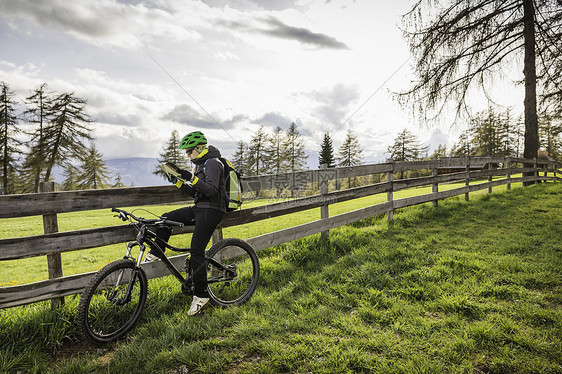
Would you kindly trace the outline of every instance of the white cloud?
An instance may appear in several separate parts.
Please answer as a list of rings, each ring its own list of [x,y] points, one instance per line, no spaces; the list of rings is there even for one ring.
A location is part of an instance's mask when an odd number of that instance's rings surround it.
[[[17,68],[15,64],[4,60],[0,60],[0,67],[4,66],[5,67],[11,69]]]
[[[65,1],[55,0],[19,0],[0,3],[0,10],[4,17],[13,17],[10,23],[11,27],[24,29],[23,25],[17,22],[14,18],[33,23],[49,29],[58,30],[99,46],[105,45],[126,48],[135,48],[143,46],[145,42],[158,38],[163,38],[177,42],[189,39],[200,38],[199,34],[183,23],[179,23],[174,14],[163,9],[151,8],[141,4],[124,4],[110,0],[98,0],[94,1],[82,0]]]
[[[13,63],[2,61],[0,64],[0,75],[5,82],[9,85],[11,90],[15,92],[16,96],[21,100],[32,90],[44,83],[38,78],[40,75],[40,69],[32,63],[27,63],[19,66]]]
[[[215,58],[222,61],[240,61],[240,58],[235,54],[230,51],[219,51],[214,54]]]

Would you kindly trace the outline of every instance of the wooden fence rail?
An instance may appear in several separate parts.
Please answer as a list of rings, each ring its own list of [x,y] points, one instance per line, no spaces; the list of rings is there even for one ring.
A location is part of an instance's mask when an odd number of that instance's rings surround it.
[[[299,197],[229,213],[222,222],[221,228],[239,225],[315,208],[322,208],[322,219],[248,239],[249,243],[258,251],[270,247],[318,233],[326,234],[328,230],[379,214],[387,214],[390,221],[395,210],[409,206],[432,202],[435,206],[439,200],[463,194],[468,198],[469,193],[504,185],[510,188],[512,183],[546,181],[560,181],[560,164],[551,161],[493,158],[442,158],[444,159],[406,162],[390,162],[346,168],[335,168],[244,178],[243,185],[246,195],[259,195],[275,196],[276,192],[287,190],[296,191]],[[135,238],[134,229],[129,225],[124,225],[78,230],[59,233],[56,224],[57,214],[61,213],[140,205],[162,204],[186,201],[185,197],[174,186],[163,186],[45,193],[0,196],[0,218],[8,218],[43,215],[46,234],[0,240],[0,261],[21,259],[38,256],[49,256],[50,279],[28,284],[0,288],[0,309],[52,299],[55,306],[62,297],[81,292],[94,273],[64,276],[57,258],[61,253],[126,242]],[[329,217],[328,205],[382,193],[387,193],[388,201],[349,212]],[[328,190],[329,181],[341,181],[361,177],[371,177],[375,175],[383,176],[384,181],[344,190]],[[421,186],[432,186],[432,193],[394,200],[394,192]],[[160,262],[142,264],[149,278],[168,275],[167,268]],[[427,176],[396,180],[397,173],[427,170]],[[440,191],[439,186],[454,181],[466,181],[466,186]],[[193,231],[191,226],[174,230],[174,235]],[[174,256],[171,260],[179,266],[186,255]]]

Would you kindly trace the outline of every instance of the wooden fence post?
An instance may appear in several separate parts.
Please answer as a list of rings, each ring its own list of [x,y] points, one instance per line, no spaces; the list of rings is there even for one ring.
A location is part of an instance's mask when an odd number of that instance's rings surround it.
[[[432,184],[432,192],[433,194],[437,194],[439,190],[438,189],[438,183],[436,182]],[[438,175],[438,171],[437,167],[433,167],[432,170],[432,176],[436,179]],[[437,207],[438,205],[438,200],[436,199],[432,201],[434,207]]]
[[[506,167],[507,171],[506,173],[506,177],[508,180],[507,186],[507,190],[510,190],[511,188],[511,182],[510,184],[511,176],[511,158],[508,156],[506,159]]]
[[[466,174],[465,185],[467,187],[469,187],[470,179],[470,159],[467,155],[466,160]],[[469,193],[468,190],[465,194],[465,201],[469,201]]]
[[[58,278],[63,277],[61,254],[59,253],[47,255],[48,271],[49,279]],[[44,233],[46,234],[59,232],[57,214],[44,214],[43,219]],[[54,192],[55,186],[54,182],[40,182],[40,193]],[[64,304],[64,297],[51,299],[51,308],[56,309],[60,305]]]
[[[390,162],[392,166],[392,167],[391,171],[387,172],[387,182],[390,182],[390,186],[388,191],[387,192],[387,201],[392,203],[393,205],[393,175],[395,167],[395,165],[394,160],[390,159],[387,161]],[[389,223],[393,221],[393,217],[394,209],[393,207],[387,214]]]
[[[326,196],[328,192],[328,178],[325,172],[327,168],[327,164],[320,165],[319,180],[320,193],[322,196],[322,206],[320,207],[321,219],[329,218],[329,205]],[[321,237],[325,238],[329,238],[329,230],[321,232]]]
[[[534,164],[533,165],[534,171],[535,183],[540,183],[539,177],[538,164],[536,156],[533,160],[534,160]]]
[[[493,178],[493,177],[491,173],[492,169],[492,163],[489,163],[488,166],[488,170],[490,173],[490,175],[488,177],[488,182],[492,182]],[[488,190],[488,194],[492,194],[492,187],[489,187]]]

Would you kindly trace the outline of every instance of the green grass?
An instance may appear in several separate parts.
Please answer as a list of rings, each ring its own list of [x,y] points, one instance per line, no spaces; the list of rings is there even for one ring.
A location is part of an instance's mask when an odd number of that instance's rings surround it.
[[[397,213],[393,224],[388,224],[385,217],[376,217],[333,230],[327,240],[318,235],[260,252],[261,281],[254,297],[245,306],[223,309],[207,306],[198,317],[186,317],[189,300],[180,293],[178,283],[169,277],[150,281],[148,305],[139,323],[126,339],[110,346],[96,347],[80,341],[75,324],[77,298],[68,297],[65,306],[52,312],[47,302],[0,311],[0,372],[107,373],[151,372],[158,373],[468,373],[562,373],[562,183],[515,189],[503,194],[483,195],[467,203],[460,198],[443,201],[436,209],[429,204],[405,209]]]

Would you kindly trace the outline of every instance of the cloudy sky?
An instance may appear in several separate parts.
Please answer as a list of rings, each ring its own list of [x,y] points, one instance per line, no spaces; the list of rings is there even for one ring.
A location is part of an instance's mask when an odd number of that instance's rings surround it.
[[[71,0],[0,0],[0,76],[21,99],[45,82],[50,90],[58,92],[74,92],[88,101],[87,110],[96,121],[93,127],[97,146],[106,159],[129,157],[157,157],[174,128],[182,134],[199,129],[229,158],[240,140],[249,141],[254,131],[262,124],[270,134],[278,125],[284,130],[294,121],[304,137],[310,165],[316,167],[322,135],[329,130],[337,150],[349,130],[359,136],[366,163],[384,161],[387,147],[401,130],[408,128],[433,149],[440,143],[453,144],[462,129],[450,128],[447,123],[429,128],[420,126],[393,101],[389,92],[407,89],[412,79],[408,48],[400,33],[401,16],[411,8],[411,1],[339,0]]]

